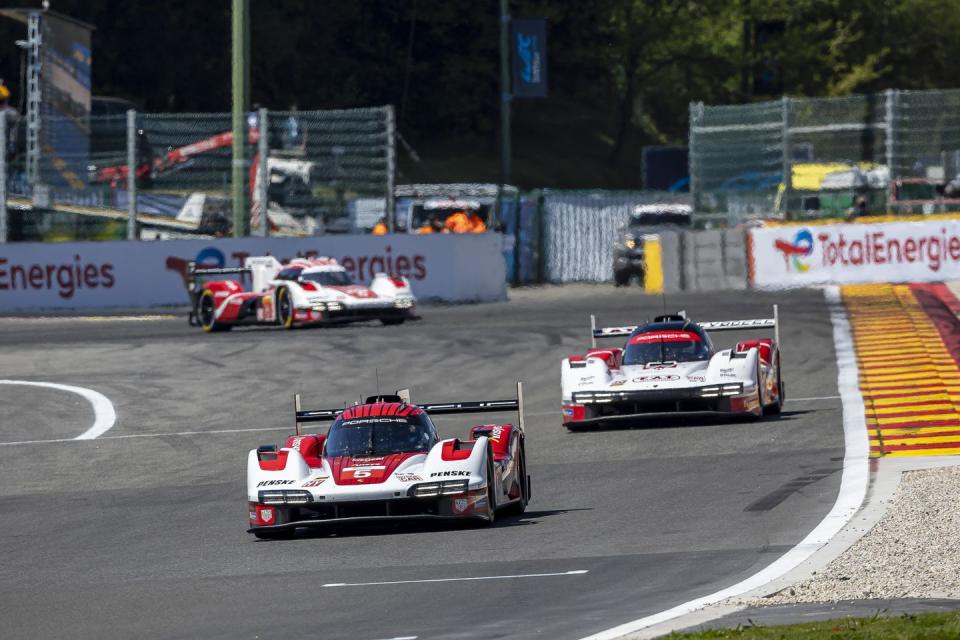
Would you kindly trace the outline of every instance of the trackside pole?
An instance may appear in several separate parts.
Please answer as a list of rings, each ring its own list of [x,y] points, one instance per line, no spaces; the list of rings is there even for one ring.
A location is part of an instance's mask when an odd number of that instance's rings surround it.
[[[301,398],[299,393],[294,394],[295,418],[295,432],[297,436],[301,435],[301,428],[299,420],[298,415],[301,410]]]
[[[596,324],[595,315],[591,314],[590,318],[591,320],[591,329],[590,333],[591,337],[591,348],[596,348],[597,344],[596,343],[596,335],[595,337]]]
[[[779,348],[780,343],[779,328],[779,319],[778,304],[773,304],[774,320],[774,326],[775,342]]]

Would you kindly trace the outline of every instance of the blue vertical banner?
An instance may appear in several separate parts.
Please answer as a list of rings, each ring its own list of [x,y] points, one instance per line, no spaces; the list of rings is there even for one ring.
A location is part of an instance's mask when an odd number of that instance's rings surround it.
[[[530,18],[526,19],[513,19],[511,23],[512,92],[514,98],[538,98],[547,97],[547,59],[546,20],[542,18]]]

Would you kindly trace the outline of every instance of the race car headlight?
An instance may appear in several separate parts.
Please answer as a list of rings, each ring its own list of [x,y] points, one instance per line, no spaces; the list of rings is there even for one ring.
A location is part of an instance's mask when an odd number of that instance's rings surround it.
[[[259,494],[259,503],[269,505],[278,504],[283,504],[284,500],[284,491],[261,491]]]
[[[413,496],[419,498],[440,496],[441,483],[437,482],[432,482],[430,483],[424,483],[416,485],[410,489]]]
[[[312,501],[312,496],[308,491],[302,490],[269,490],[267,491],[260,491],[258,497],[261,504],[269,505],[284,504],[305,504]]]
[[[394,303],[395,308],[402,309],[411,308],[413,305],[413,300],[410,298],[397,298]]]
[[[706,386],[699,389],[701,397],[712,398],[725,397],[739,395],[743,392],[743,383],[726,383],[728,384]]]
[[[726,396],[740,395],[743,391],[743,383],[731,383],[721,385],[721,395]]]
[[[327,307],[326,303],[314,303],[312,306],[312,310],[316,312],[321,312],[326,311]]]
[[[326,304],[327,310],[332,311],[338,311],[343,309],[343,305],[339,302],[328,302]]]
[[[441,495],[452,495],[466,492],[468,487],[468,480],[464,479],[465,480],[444,481],[441,485]]]

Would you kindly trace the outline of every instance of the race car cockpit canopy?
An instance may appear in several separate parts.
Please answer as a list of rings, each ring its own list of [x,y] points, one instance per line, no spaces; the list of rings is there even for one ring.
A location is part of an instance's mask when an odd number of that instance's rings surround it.
[[[623,359],[623,365],[640,365],[663,362],[688,362],[709,360],[714,350],[708,335],[698,326],[688,321],[672,321],[670,322],[654,322],[639,328],[631,334],[627,341]]]
[[[378,411],[376,416],[373,411],[364,411],[371,405],[360,405],[343,412],[332,424],[328,432],[325,451],[327,457],[350,456],[382,456],[400,453],[427,452],[440,440],[434,426],[427,413],[408,405],[399,405],[400,409],[391,415],[389,411]],[[389,408],[389,404],[373,405],[378,408]]]

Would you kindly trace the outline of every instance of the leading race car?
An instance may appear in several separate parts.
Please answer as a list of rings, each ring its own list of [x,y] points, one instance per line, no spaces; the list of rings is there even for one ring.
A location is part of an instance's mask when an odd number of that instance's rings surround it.
[[[684,312],[656,317],[653,322],[640,326],[597,328],[591,316],[593,347],[584,355],[576,355],[562,360],[561,371],[563,423],[570,429],[620,418],[627,418],[651,413],[708,411],[759,416],[764,412],[779,413],[785,398],[780,366],[778,307],[773,305],[773,318],[696,323],[687,318]],[[769,329],[774,329],[774,339],[739,341],[735,348],[716,351],[708,333],[713,331]],[[625,348],[596,349],[596,338],[607,338],[628,335]]]
[[[243,268],[197,268],[194,263],[189,263],[187,283],[192,305],[189,321],[209,332],[228,330],[238,324],[273,324],[288,329],[299,326],[378,319],[384,324],[398,324],[415,317],[416,301],[407,278],[377,272],[369,286],[357,285],[343,266],[333,258],[294,259],[282,264],[272,256],[246,257]],[[225,275],[249,276],[253,286],[247,291],[239,280],[218,278]]]
[[[265,445],[249,452],[247,470],[250,532],[259,538],[292,537],[297,527],[322,527],[335,522],[363,522],[387,520],[430,519],[472,520],[492,525],[498,509],[522,513],[530,497],[530,480],[526,466],[522,384],[517,384],[517,398],[509,400],[410,405],[408,392],[368,397],[365,402],[345,409],[301,410],[299,395],[295,396],[297,434],[287,438],[284,448]],[[516,410],[519,416],[517,424],[484,424],[470,428],[470,439],[440,439],[430,415],[501,411]],[[333,420],[327,434],[301,434],[301,423]]]

